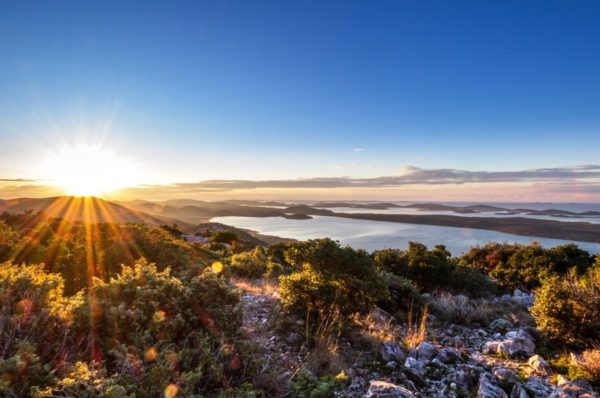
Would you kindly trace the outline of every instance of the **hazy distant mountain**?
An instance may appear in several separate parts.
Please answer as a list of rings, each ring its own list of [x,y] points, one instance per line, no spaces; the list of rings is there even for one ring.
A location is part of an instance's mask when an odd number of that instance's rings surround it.
[[[160,217],[153,216],[140,211],[98,198],[92,197],[82,198],[66,196],[61,197],[41,198],[25,198],[6,200],[0,200],[0,212],[19,213],[30,211],[37,212],[42,211],[47,215],[51,217],[60,218],[70,221],[107,222],[130,223],[145,223],[151,225],[157,225],[167,223],[173,223],[173,221]]]

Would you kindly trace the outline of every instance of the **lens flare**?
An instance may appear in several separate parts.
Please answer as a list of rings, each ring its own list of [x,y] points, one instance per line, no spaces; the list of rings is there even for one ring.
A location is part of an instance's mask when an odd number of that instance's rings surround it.
[[[98,145],[91,145],[84,144],[80,145],[67,146],[50,155],[45,164],[45,172],[52,184],[64,190],[65,194],[76,196],[97,196],[113,192],[119,189],[136,184],[137,172],[132,164],[115,153]]]

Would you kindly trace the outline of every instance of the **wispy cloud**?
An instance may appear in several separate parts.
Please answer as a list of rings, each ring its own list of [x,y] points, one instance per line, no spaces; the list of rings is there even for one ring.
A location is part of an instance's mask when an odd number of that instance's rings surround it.
[[[11,178],[0,178],[0,182],[12,182],[23,183],[27,182],[31,183],[32,182],[36,182],[41,181],[36,179],[20,178],[15,178],[17,179]]]
[[[355,152],[363,152],[364,150],[365,149],[361,147],[357,147],[352,150]]]
[[[404,166],[397,175],[368,178],[336,177],[328,177],[273,180],[210,180],[193,183],[178,183],[163,187],[175,191],[202,192],[221,192],[235,190],[260,189],[267,189],[358,188],[396,187],[421,184],[426,185],[482,183],[552,182],[578,182],[593,185],[600,185],[600,165],[578,165],[565,167],[535,169],[516,171],[472,171],[456,169],[424,169],[412,166]]]

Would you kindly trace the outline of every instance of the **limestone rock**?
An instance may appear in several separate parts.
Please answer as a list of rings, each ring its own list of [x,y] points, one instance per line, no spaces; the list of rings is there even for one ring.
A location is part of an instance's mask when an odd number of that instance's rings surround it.
[[[477,398],[508,398],[508,396],[504,390],[500,387],[499,387],[494,379],[490,374],[486,373],[482,373],[479,380],[479,387],[477,393]]]
[[[394,361],[402,361],[406,358],[402,350],[398,344],[392,341],[388,341],[383,343],[380,348],[379,352],[381,357],[385,362]]]
[[[537,375],[548,377],[552,372],[552,368],[541,356],[537,355],[532,355],[528,360],[528,364],[533,370]]]
[[[416,396],[410,391],[400,386],[390,383],[383,381],[371,381],[369,388],[364,398],[413,398]]]
[[[429,361],[435,356],[437,352],[437,348],[432,344],[428,342],[421,342],[417,348],[418,354],[418,359],[422,360]]]

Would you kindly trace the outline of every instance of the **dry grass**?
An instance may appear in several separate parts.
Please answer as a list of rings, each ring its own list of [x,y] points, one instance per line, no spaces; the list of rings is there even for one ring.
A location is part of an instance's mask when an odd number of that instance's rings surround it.
[[[592,381],[596,383],[600,382],[600,345],[598,345],[593,348],[585,351],[579,356],[574,360],[576,365],[578,369],[582,372]]]
[[[401,328],[390,319],[382,322],[373,318],[371,314],[365,317],[357,314],[353,318],[356,333],[355,335],[358,342],[370,348],[371,352],[378,352],[383,343],[396,340],[401,333]]]
[[[428,305],[426,305],[423,310],[420,319],[414,319],[413,323],[414,312],[412,308],[409,310],[408,317],[406,334],[404,340],[406,346],[410,347],[414,347],[418,346],[421,342],[425,341],[427,336],[427,327],[426,323],[429,313]]]
[[[278,293],[279,283],[277,278],[269,278],[255,279],[241,278],[237,277],[231,279],[231,283],[237,288],[244,292],[256,295],[258,294],[269,295],[277,295]]]

